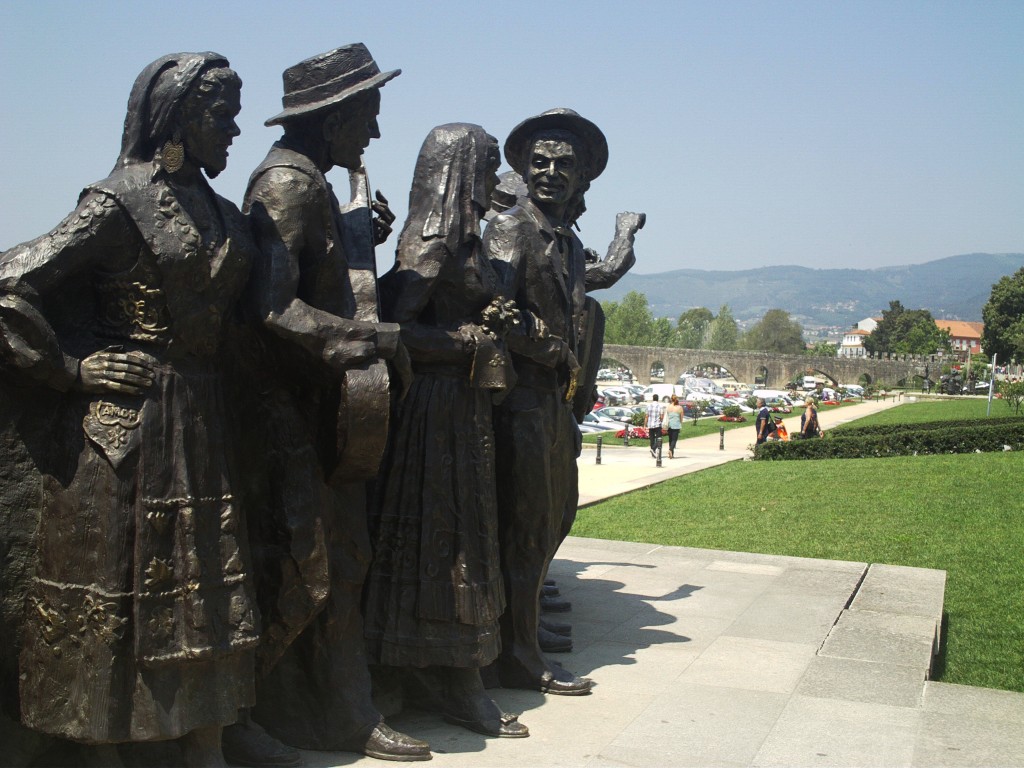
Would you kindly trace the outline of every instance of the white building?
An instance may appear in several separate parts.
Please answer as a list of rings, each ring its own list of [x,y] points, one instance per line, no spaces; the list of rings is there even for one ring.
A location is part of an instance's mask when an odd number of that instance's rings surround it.
[[[863,342],[864,338],[870,335],[870,331],[865,330],[858,328],[844,332],[842,342],[837,351],[838,356],[843,357],[861,357],[866,356],[866,352]]]

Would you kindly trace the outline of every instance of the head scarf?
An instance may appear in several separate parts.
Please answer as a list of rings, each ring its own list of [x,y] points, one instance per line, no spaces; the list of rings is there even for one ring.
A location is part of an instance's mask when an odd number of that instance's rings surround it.
[[[456,250],[460,243],[479,234],[479,218],[489,205],[486,192],[486,181],[489,173],[488,152],[498,144],[481,126],[454,122],[434,128],[424,142],[417,160],[409,202],[409,215],[399,241],[399,253],[418,248],[423,241],[441,237],[450,251]]]
[[[134,162],[148,162],[152,159],[159,145],[170,137],[168,133],[171,121],[192,85],[204,71],[214,66],[229,67],[228,60],[222,55],[211,52],[196,53],[178,53],[166,55],[149,64],[137,77],[130,94],[124,126],[121,151],[114,170]]]

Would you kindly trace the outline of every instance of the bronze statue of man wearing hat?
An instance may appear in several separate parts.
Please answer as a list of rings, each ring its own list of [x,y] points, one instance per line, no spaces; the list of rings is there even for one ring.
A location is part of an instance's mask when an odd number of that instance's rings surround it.
[[[387,431],[390,379],[409,381],[409,365],[397,325],[379,322],[374,249],[388,235],[393,217],[380,194],[371,202],[361,155],[371,140],[380,136],[377,120],[381,87],[401,71],[382,72],[364,45],[354,43],[308,59],[284,71],[283,111],[265,122],[283,127],[284,134],[251,176],[244,203],[261,255],[253,270],[250,304],[262,321],[260,373],[251,388],[260,393],[256,416],[247,420],[252,437],[247,474],[265,478],[254,494],[258,508],[250,525],[258,562],[262,554],[260,605],[266,625],[253,719],[286,744],[306,749],[353,751],[388,760],[429,760],[429,745],[388,728],[372,701],[359,600],[370,556],[366,514],[365,483],[376,473]],[[338,201],[324,174],[338,165],[349,172],[353,200]]]
[[[588,265],[582,243],[570,228],[583,209],[582,194],[607,165],[608,149],[605,137],[595,124],[569,109],[555,109],[525,120],[512,130],[504,145],[506,161],[526,180],[527,192],[514,207],[492,218],[484,234],[484,249],[503,275],[503,294],[515,299],[526,320],[522,334],[508,340],[519,382],[496,410],[495,421],[501,548],[508,606],[502,620],[502,653],[497,666],[502,685],[565,695],[589,694],[593,682],[547,662],[538,643],[539,601],[547,568],[574,519],[578,500],[576,459],[581,446],[573,405],[581,367],[578,359],[594,355],[593,322],[588,321],[587,291],[611,286],[634,264],[633,240],[645,219],[644,214],[622,213],[617,216],[616,234],[605,260]],[[600,357],[600,337],[595,354]]]

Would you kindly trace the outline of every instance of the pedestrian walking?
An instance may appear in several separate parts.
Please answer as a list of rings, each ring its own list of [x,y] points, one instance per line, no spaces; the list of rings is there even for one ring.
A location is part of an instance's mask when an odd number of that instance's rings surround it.
[[[674,459],[674,451],[678,438],[681,427],[684,412],[677,395],[672,394],[670,398],[670,405],[666,406],[663,429],[667,430],[669,441],[669,459]]]
[[[662,434],[662,425],[665,415],[665,407],[663,403],[659,402],[659,395],[653,394],[651,403],[647,407],[645,425],[648,431],[650,443],[650,450],[652,457],[657,457],[657,446]]]

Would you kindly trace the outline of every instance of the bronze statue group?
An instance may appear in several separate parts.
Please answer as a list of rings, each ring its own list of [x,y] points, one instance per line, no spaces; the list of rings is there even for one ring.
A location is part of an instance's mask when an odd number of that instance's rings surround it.
[[[588,695],[593,683],[546,659],[544,648],[571,647],[571,627],[540,617],[547,569],[577,510],[578,419],[590,409],[604,321],[589,291],[611,285],[631,267],[643,214],[621,213],[606,257],[589,256],[571,227],[584,209],[584,193],[607,164],[608,146],[598,126],[569,109],[554,109],[521,122],[504,141],[504,157],[517,175],[499,186],[500,142],[478,125],[453,123],[431,129],[420,151],[393,268],[377,280],[374,251],[389,236],[394,219],[383,196],[372,197],[361,155],[375,137],[382,87],[400,71],[382,72],[364,45],[356,43],[310,58],[284,71],[283,111],[266,121],[284,132],[251,176],[241,211],[207,184],[225,168],[240,106],[241,79],[217,53],[165,55],[142,70],[130,94],[120,155],[109,177],[84,189],[76,210],[48,234],[0,253],[0,532],[4,549],[2,617],[12,640],[1,653],[4,714],[26,727],[20,761],[44,760],[54,744],[77,743],[99,765],[125,759],[117,745],[177,740],[185,765],[295,765],[297,748],[348,751],[400,762],[431,759],[428,743],[387,727],[377,703],[384,693],[490,737],[526,737],[529,729],[492,700],[483,681],[555,694]],[[336,166],[348,170],[351,188],[338,198],[324,175]]]

